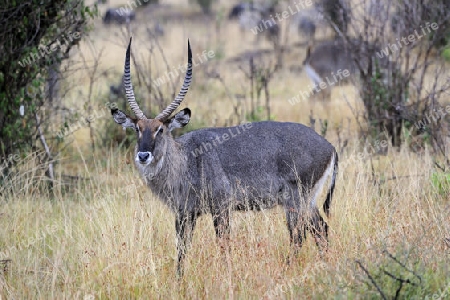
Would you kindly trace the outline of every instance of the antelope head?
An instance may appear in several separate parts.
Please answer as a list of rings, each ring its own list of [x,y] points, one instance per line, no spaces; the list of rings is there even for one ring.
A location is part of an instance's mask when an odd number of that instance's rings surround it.
[[[161,161],[164,157],[167,145],[167,139],[172,138],[170,132],[176,128],[181,128],[187,125],[190,119],[190,110],[187,108],[183,109],[172,117],[170,117],[184,99],[190,85],[192,77],[192,55],[190,45],[188,40],[188,65],[183,85],[177,97],[160,113],[154,118],[147,118],[139,107],[136,101],[131,81],[130,66],[130,56],[131,38],[127,49],[123,77],[126,97],[135,117],[131,117],[122,111],[117,109],[112,109],[111,111],[114,121],[125,128],[132,128],[137,134],[137,140],[135,161],[139,165],[146,166],[152,164],[156,164]]]

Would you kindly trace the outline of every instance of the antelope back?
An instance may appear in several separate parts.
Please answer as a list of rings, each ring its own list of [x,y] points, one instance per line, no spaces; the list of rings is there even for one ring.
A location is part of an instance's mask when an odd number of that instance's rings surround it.
[[[334,41],[328,41],[315,45],[309,52],[303,64],[308,65],[321,77],[330,76],[331,72],[336,73],[340,69],[341,71],[347,69],[352,73],[355,69],[355,65],[350,54],[347,50],[342,42]]]

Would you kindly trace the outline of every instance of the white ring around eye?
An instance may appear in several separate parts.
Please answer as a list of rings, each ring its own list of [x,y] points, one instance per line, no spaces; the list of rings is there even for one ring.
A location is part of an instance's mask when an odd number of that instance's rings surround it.
[[[162,126],[164,125],[160,125],[155,133],[154,132],[153,138],[156,138],[157,134],[161,131],[162,133]]]

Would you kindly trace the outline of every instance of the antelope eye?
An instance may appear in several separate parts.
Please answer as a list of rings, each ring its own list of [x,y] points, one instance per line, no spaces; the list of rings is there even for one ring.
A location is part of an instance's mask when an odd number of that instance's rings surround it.
[[[163,132],[163,127],[161,124],[161,127],[160,125],[154,134],[154,138],[155,137],[159,135]]]

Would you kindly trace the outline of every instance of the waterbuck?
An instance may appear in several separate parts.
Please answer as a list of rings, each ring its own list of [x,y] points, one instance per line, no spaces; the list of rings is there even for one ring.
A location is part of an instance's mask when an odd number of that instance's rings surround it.
[[[301,124],[265,121],[224,128],[206,128],[190,132],[174,139],[171,134],[172,129],[185,127],[190,121],[191,112],[187,107],[170,117],[183,100],[191,83],[192,75],[192,54],[188,40],[188,65],[183,85],[177,97],[159,114],[153,118],[147,118],[137,104],[131,83],[130,68],[130,40],[126,53],[124,73],[124,85],[127,99],[135,117],[130,116],[117,109],[111,110],[114,121],[125,128],[132,128],[137,133],[137,143],[135,149],[135,164],[145,183],[175,214],[178,256],[178,272],[182,272],[182,262],[197,219],[200,215],[211,213],[216,235],[222,241],[226,241],[230,232],[230,211],[235,210],[259,210],[281,205],[285,208],[291,243],[299,249],[308,229],[315,237],[319,244],[326,244],[328,233],[328,225],[321,216],[316,201],[320,192],[329,178],[331,182],[327,186],[327,193],[323,208],[328,217],[338,166],[338,158],[334,147],[312,129]]]
[[[311,44],[307,49],[306,57],[303,63],[305,71],[315,87],[314,92],[322,94],[322,100],[330,100],[331,96],[331,88],[336,85],[346,84],[352,81],[357,81],[362,72],[367,75],[372,73],[375,79],[375,73],[379,72],[384,83],[386,84],[392,76],[391,74],[393,70],[398,71],[398,67],[385,56],[381,58],[375,54],[380,52],[380,48],[373,44],[356,39],[349,39],[347,42],[339,38],[337,39],[321,42],[313,46]]]

